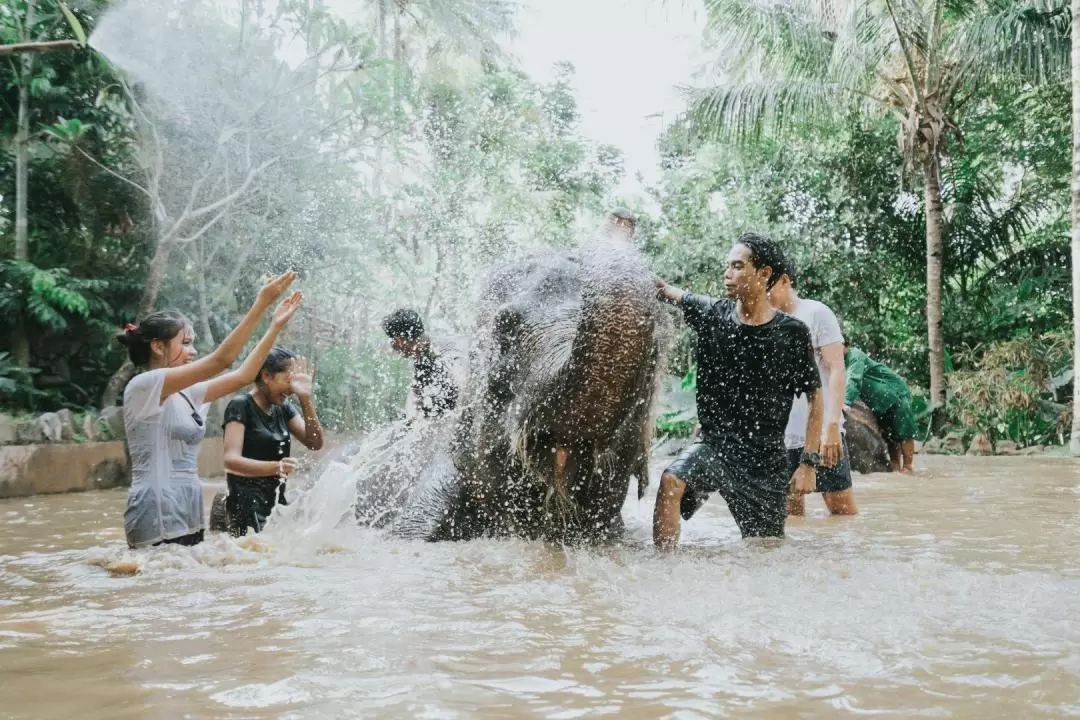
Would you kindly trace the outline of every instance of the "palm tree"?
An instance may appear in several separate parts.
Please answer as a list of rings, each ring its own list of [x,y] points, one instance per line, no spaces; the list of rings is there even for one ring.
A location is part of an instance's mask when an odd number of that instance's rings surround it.
[[[1071,40],[1072,58],[1072,110],[1073,142],[1071,243],[1074,347],[1073,352],[1073,386],[1072,425],[1070,443],[1071,454],[1080,456],[1080,33],[1073,32]],[[1072,28],[1076,28],[1080,22],[1080,0],[1072,0],[1071,5]]]
[[[689,118],[698,131],[742,138],[764,132],[779,133],[801,121],[829,118],[856,105],[867,116],[891,113],[897,120],[899,147],[906,167],[921,174],[924,193],[926,228],[927,323],[932,405],[936,410],[945,404],[945,373],[942,309],[942,257],[947,248],[941,172],[950,143],[963,143],[957,114],[987,81],[1014,75],[1036,82],[1063,75],[1069,56],[1069,18],[1063,0],[729,0],[706,0],[710,31],[715,36],[720,83],[694,93]]]

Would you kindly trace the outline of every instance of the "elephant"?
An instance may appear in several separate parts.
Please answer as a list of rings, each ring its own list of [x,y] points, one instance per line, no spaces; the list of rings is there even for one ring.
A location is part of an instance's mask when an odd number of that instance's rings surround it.
[[[863,473],[891,472],[893,468],[888,453],[888,446],[883,437],[876,418],[867,405],[859,400],[846,411],[845,427],[852,471]]]
[[[540,253],[493,271],[480,298],[459,407],[453,413],[379,439],[375,453],[357,452],[358,501],[354,511],[359,524],[389,528],[396,535],[431,540],[464,540],[498,535],[566,542],[605,541],[622,533],[622,508],[633,476],[637,478],[639,498],[647,485],[654,410],[673,327],[670,317],[660,306],[653,277],[641,255],[622,239],[599,238],[575,251]]]

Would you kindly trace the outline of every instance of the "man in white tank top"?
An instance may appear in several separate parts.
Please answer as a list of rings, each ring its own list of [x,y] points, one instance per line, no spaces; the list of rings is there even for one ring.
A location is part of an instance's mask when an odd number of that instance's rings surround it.
[[[849,452],[843,430],[843,411],[846,376],[845,372],[843,335],[837,317],[828,306],[818,301],[800,298],[797,293],[794,263],[790,258],[785,261],[781,276],[770,292],[770,301],[775,308],[803,322],[810,330],[825,400],[821,463],[817,475],[817,488],[831,514],[853,515],[857,513],[852,486]],[[797,466],[805,444],[805,432],[808,407],[805,395],[795,396],[785,435],[785,444],[788,450],[789,462]],[[805,511],[804,496],[790,493],[788,507],[789,515],[803,515]]]

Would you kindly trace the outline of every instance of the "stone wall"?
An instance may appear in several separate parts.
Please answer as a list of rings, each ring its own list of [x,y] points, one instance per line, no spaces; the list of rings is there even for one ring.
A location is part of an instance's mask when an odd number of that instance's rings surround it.
[[[28,495],[86,491],[130,486],[129,465],[124,441],[100,442],[30,444],[0,446],[0,498],[20,497]],[[201,444],[199,458],[199,472],[203,479],[223,478],[224,473],[222,437],[210,437]],[[293,440],[293,455],[298,458],[321,458],[341,442],[342,438],[327,436],[326,449],[314,454]]]

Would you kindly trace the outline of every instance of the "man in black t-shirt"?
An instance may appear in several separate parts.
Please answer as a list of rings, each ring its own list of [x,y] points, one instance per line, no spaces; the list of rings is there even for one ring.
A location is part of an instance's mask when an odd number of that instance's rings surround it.
[[[426,418],[437,417],[455,408],[458,396],[458,390],[443,360],[435,350],[424,331],[423,323],[418,313],[410,309],[402,308],[393,312],[383,320],[383,329],[391,339],[393,351],[413,361],[413,378],[405,414],[407,422],[420,415]]]
[[[724,278],[728,299],[717,299],[678,290],[658,279],[658,297],[681,307],[687,323],[697,334],[697,404],[701,435],[663,472],[654,515],[654,540],[660,549],[673,548],[677,543],[681,516],[688,520],[713,491],[722,494],[743,537],[783,537],[789,486],[799,495],[814,492],[823,409],[820,380],[808,327],[796,319],[772,308],[766,292],[778,276],[784,257],[774,242],[751,232],[740,237],[731,249]],[[810,404],[806,445],[795,474],[789,477],[784,435],[793,396],[806,392]]]

